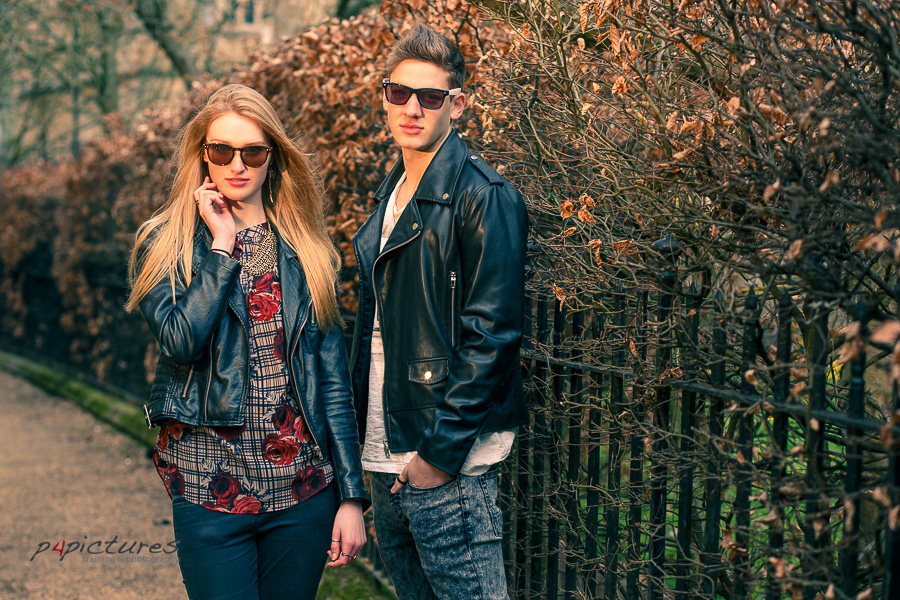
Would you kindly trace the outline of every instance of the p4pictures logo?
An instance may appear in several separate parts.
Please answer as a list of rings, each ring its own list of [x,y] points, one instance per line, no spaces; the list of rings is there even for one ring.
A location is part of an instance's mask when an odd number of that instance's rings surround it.
[[[130,540],[120,541],[117,535],[108,540],[98,539],[91,540],[85,535],[82,540],[72,540],[60,539],[56,541],[41,541],[30,557],[29,562],[47,559],[62,562],[73,557],[81,557],[82,562],[99,563],[134,563],[138,562],[151,563],[177,562],[176,549],[176,542],[173,540],[166,543],[150,543],[138,540]]]

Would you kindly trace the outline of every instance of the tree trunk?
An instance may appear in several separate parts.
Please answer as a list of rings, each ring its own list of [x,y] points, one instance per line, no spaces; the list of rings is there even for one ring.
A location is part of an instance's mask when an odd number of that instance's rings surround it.
[[[165,0],[135,0],[135,12],[151,37],[163,51],[169,59],[173,67],[183,81],[187,89],[190,89],[192,82],[198,75],[197,68],[189,51],[177,40],[171,34],[172,27],[167,18],[167,9]]]

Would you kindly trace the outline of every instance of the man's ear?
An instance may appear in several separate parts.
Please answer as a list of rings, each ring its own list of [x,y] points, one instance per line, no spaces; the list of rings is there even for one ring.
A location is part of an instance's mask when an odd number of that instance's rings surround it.
[[[461,93],[453,97],[450,116],[452,121],[460,118],[466,107],[467,100],[467,96],[465,93]]]

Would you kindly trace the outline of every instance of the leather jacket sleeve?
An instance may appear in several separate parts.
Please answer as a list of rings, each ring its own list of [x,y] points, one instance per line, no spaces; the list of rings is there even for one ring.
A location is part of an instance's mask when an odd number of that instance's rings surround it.
[[[323,334],[319,348],[318,373],[319,384],[324,404],[332,460],[335,471],[335,481],[339,486],[340,500],[356,500],[361,502],[365,511],[370,504],[369,495],[362,478],[360,451],[360,443],[350,385],[349,369],[346,348],[342,329],[336,325]]]
[[[181,364],[193,363],[199,360],[220,323],[230,295],[239,278],[240,263],[215,252],[209,252],[186,288],[176,282],[174,289],[166,278],[155,286],[140,302],[140,309],[152,333],[159,343],[162,354]]]
[[[524,269],[527,228],[527,215],[521,195],[511,185],[491,183],[464,193],[462,204],[461,272],[464,291],[461,308],[461,333],[458,351],[450,356],[448,380],[444,398],[435,408],[432,424],[426,430],[416,450],[429,463],[452,475],[458,474],[488,415],[495,392],[518,365],[524,318]]]

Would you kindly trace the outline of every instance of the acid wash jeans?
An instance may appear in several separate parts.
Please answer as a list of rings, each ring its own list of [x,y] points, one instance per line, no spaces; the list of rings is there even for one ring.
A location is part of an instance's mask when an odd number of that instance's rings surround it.
[[[456,476],[436,488],[418,489],[406,483],[398,494],[389,493],[397,475],[388,473],[370,472],[375,528],[379,551],[400,600],[509,600],[501,545],[502,531],[502,514],[497,504],[498,466],[479,476]]]

